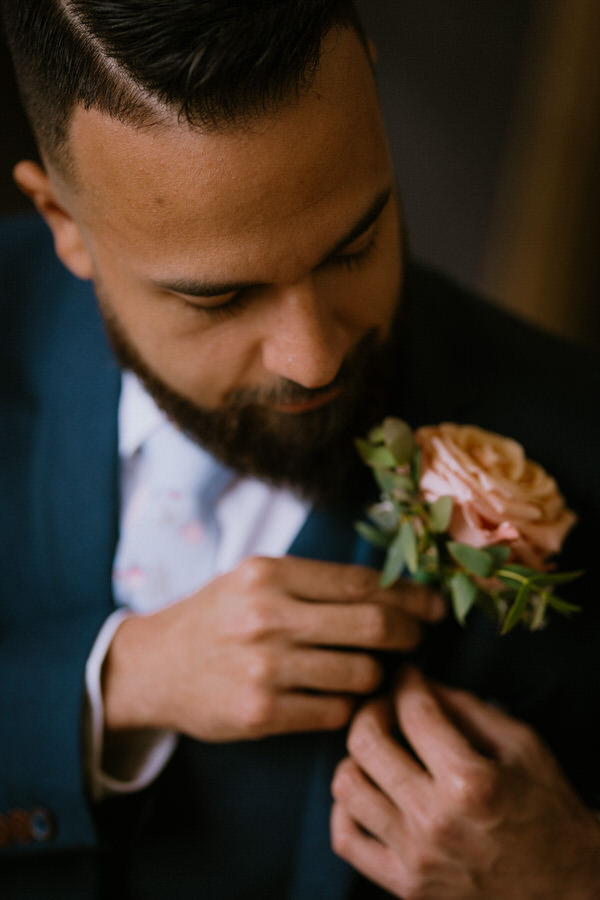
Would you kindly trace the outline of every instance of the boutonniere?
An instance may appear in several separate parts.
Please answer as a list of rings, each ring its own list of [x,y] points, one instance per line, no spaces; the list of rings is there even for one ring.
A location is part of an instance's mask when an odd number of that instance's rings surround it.
[[[381,492],[380,500],[366,511],[371,523],[357,522],[357,529],[369,541],[387,550],[380,583],[389,587],[406,569],[414,579],[435,585],[450,598],[456,619],[463,625],[470,609],[479,604],[494,620],[504,635],[520,622],[534,631],[546,623],[548,608],[568,616],[580,608],[555,595],[556,587],[578,578],[583,572],[558,573],[551,561],[576,521],[576,515],[567,508],[554,479],[538,464],[528,459],[520,443],[471,425],[446,424],[420,428],[414,432],[403,420],[388,418],[355,444],[365,463],[371,467]]]

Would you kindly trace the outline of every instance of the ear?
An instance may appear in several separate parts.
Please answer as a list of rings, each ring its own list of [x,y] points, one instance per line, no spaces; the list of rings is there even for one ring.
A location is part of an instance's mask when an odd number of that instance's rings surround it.
[[[22,161],[14,167],[13,176],[17,185],[32,201],[52,232],[56,254],[61,261],[75,276],[85,280],[91,279],[93,274],[92,261],[82,236],[79,226],[58,199],[48,174],[40,165],[31,161]]]

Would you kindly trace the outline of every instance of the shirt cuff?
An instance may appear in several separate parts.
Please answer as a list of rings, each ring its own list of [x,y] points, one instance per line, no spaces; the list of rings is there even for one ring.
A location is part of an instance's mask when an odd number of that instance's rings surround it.
[[[173,732],[149,729],[134,731],[111,737],[110,748],[105,747],[104,713],[101,683],[101,671],[108,649],[117,630],[123,621],[134,614],[123,608],[113,613],[105,622],[98,635],[88,658],[85,671],[86,705],[84,717],[84,762],[91,799],[97,802],[110,795],[132,793],[141,790],[155,780],[169,760],[177,744],[177,736]]]

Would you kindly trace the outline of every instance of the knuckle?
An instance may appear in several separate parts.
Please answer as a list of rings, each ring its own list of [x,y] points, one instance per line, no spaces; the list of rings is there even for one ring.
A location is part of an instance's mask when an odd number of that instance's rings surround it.
[[[379,811],[379,818],[378,829],[380,836],[385,844],[392,845],[396,843],[398,839],[398,813],[393,808],[389,807]]]
[[[386,609],[380,605],[369,605],[362,610],[359,621],[359,632],[364,642],[367,646],[379,646],[384,643],[388,633]]]
[[[251,651],[247,662],[246,671],[247,677],[249,682],[260,687],[272,684],[276,674],[277,667],[273,652],[270,648],[262,647]]]
[[[338,765],[334,774],[331,787],[333,796],[337,799],[343,799],[349,795],[353,790],[356,782],[356,765],[349,757],[345,757]]]
[[[353,674],[353,686],[355,690],[367,693],[376,689],[379,685],[383,677],[383,672],[381,664],[372,657],[365,655],[356,660],[355,670]]]
[[[252,556],[244,559],[237,567],[237,574],[240,579],[242,588],[251,591],[264,586],[271,582],[274,578],[277,560],[268,557]]]
[[[268,598],[259,595],[255,595],[249,598],[242,613],[242,617],[240,623],[241,634],[251,641],[264,639],[274,632],[274,628],[273,609],[272,604]]]
[[[344,587],[348,596],[362,596],[369,593],[374,590],[378,583],[376,574],[369,568],[357,565],[349,565],[344,577]]]
[[[349,753],[356,758],[361,758],[366,755],[376,748],[378,741],[378,735],[374,724],[370,719],[363,716],[354,722],[349,732],[347,740],[347,748]]]
[[[265,691],[255,690],[249,690],[241,701],[237,711],[240,726],[251,734],[262,734],[268,727],[273,720],[274,712],[274,698]]]
[[[352,851],[352,836],[350,830],[341,823],[341,818],[338,814],[340,805],[334,802],[332,810],[331,842],[334,853],[344,859],[349,859]]]
[[[329,730],[336,730],[345,726],[348,722],[354,709],[354,704],[352,700],[344,697],[333,698],[324,717],[324,727]]]
[[[421,641],[423,633],[421,625],[415,620],[411,618],[406,618],[403,623],[402,634],[402,649],[409,650],[415,649]]]
[[[497,805],[500,789],[500,773],[494,766],[484,761],[476,766],[472,766],[455,775],[452,782],[453,792],[459,809],[470,814],[480,814],[491,813]]]
[[[517,758],[524,761],[529,761],[545,754],[545,747],[542,740],[532,727],[523,722],[513,722],[514,736],[513,742]]]

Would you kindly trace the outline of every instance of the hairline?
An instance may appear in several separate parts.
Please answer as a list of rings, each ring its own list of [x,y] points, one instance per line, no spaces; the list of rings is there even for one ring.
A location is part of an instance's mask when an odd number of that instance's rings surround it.
[[[362,45],[373,72],[374,67],[365,34],[358,20],[336,21],[322,34],[316,64],[312,67],[308,65],[284,97],[241,110],[233,116],[225,114],[218,118],[185,113],[183,106],[165,102],[141,85],[120,65],[107,54],[94,36],[85,31],[86,37],[97,43],[104,63],[110,66],[116,79],[123,88],[118,109],[104,109],[100,103],[85,103],[74,100],[65,116],[62,134],[56,142],[44,140],[33,123],[41,156],[46,168],[53,168],[60,177],[75,189],[81,186],[74,157],[70,147],[71,129],[76,112],[94,109],[112,119],[141,132],[148,131],[164,131],[176,124],[185,125],[201,134],[227,133],[237,130],[249,130],[255,122],[274,117],[291,103],[298,101],[310,92],[320,65],[323,45],[327,37],[335,30],[341,32],[346,29],[354,32]],[[60,0],[60,6],[70,23],[79,30],[84,28],[76,17],[71,16],[69,4],[64,0]]]

